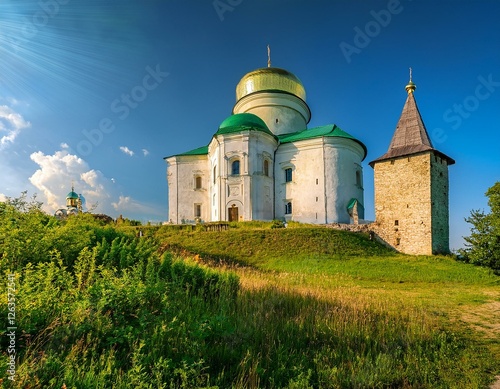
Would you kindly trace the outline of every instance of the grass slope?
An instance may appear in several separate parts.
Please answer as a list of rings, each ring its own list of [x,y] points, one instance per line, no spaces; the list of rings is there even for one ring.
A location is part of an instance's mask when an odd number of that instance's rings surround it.
[[[461,263],[450,257],[440,256],[411,256],[396,253],[377,243],[369,240],[367,235],[309,226],[283,229],[270,229],[270,225],[240,225],[223,232],[171,231],[167,228],[158,230],[157,234],[166,246],[180,253],[213,263],[216,258],[248,266],[235,268],[247,293],[273,288],[274,292],[286,295],[299,295],[316,300],[339,305],[354,312],[353,317],[365,313],[385,315],[397,327],[403,323],[419,323],[426,328],[423,333],[430,337],[446,334],[459,334],[467,339],[464,353],[469,358],[480,360],[482,353],[475,348],[487,346],[492,354],[487,358],[491,364],[487,369],[498,370],[500,365],[500,342],[498,336],[498,306],[500,302],[500,278],[492,274],[490,270]],[[459,377],[453,376],[447,384],[451,387],[482,387],[478,382],[453,382]],[[367,338],[386,335],[372,335],[369,328],[364,328]],[[410,383],[399,383],[403,386],[413,387]],[[318,316],[312,321],[322,321]]]

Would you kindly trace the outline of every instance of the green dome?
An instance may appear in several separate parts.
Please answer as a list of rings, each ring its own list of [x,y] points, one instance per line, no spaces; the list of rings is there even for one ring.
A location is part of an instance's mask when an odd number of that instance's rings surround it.
[[[274,136],[274,135],[269,129],[264,121],[259,117],[253,114],[249,113],[238,113],[230,116],[223,121],[215,135],[225,134],[232,133],[240,132],[246,130],[254,130],[264,132]]]
[[[268,67],[266,68],[260,68],[246,74],[239,82],[236,88],[236,97],[237,101],[249,94],[261,91],[283,91],[297,96],[305,102],[306,100],[306,95],[304,87],[301,81],[293,74],[281,68]]]
[[[69,192],[66,198],[67,199],[78,199],[78,195],[73,191],[70,191],[72,192]]]

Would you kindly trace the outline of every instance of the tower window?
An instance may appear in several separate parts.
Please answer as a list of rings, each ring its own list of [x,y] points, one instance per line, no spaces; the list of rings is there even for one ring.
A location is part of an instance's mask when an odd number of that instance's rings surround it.
[[[215,165],[213,169],[213,183],[216,184],[216,178],[217,170],[217,166]]]
[[[279,119],[277,117],[275,120],[275,123],[279,123]]]
[[[266,158],[263,163],[263,168],[264,174],[265,176],[269,176],[269,162]]]
[[[234,160],[231,165],[231,174],[234,175],[239,175],[240,173],[240,161],[238,160]]]
[[[395,226],[399,226],[399,220],[395,220],[394,224]]]
[[[201,189],[202,187],[202,177],[198,176],[195,179],[195,188],[197,189]]]
[[[319,183],[318,177],[316,180],[316,185],[320,184]]]
[[[400,241],[401,239],[400,238],[396,238],[396,245],[400,245]]]
[[[292,202],[287,202],[285,205],[285,214],[292,214]]]
[[[291,182],[292,180],[292,170],[291,168],[287,168],[286,170],[285,168],[285,182]]]
[[[361,174],[361,173],[358,169],[356,172],[356,185],[361,188],[362,187]]]
[[[194,214],[195,218],[200,218],[201,216],[201,204],[194,204]]]
[[[394,165],[395,161],[396,160],[392,160],[390,161],[391,165]]]

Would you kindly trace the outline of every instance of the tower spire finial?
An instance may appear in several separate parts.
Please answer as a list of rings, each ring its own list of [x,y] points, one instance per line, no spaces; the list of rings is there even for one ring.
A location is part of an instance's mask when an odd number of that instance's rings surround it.
[[[409,71],[409,75],[410,79],[408,84],[407,84],[405,88],[408,94],[412,93],[415,91],[416,87],[412,80],[412,69],[410,66]]]
[[[271,67],[271,53],[270,46],[269,44],[267,45],[268,59],[267,66],[270,67]]]

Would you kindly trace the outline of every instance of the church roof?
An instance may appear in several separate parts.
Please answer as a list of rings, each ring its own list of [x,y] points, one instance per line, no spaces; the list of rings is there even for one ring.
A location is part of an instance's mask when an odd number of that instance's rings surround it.
[[[189,156],[204,155],[208,154],[208,145],[206,146],[198,147],[198,148],[179,154],[174,155],[176,156]],[[165,157],[165,159],[168,158],[170,157]]]
[[[223,121],[215,135],[227,134],[231,133],[235,133],[248,130],[252,130],[264,132],[274,137],[274,135],[269,129],[264,121],[259,117],[253,114],[249,113],[238,113],[230,116]]]
[[[303,85],[299,78],[292,73],[284,69],[273,67],[269,67],[265,68],[259,68],[244,75],[236,86],[236,99],[237,101],[249,94],[265,91],[276,91],[289,93],[294,95],[305,101],[306,99],[306,93]]]
[[[298,132],[287,134],[283,134],[278,136],[281,144],[294,142],[321,137],[333,137],[344,138],[352,140],[356,142],[361,145],[364,151],[364,155],[363,159],[365,158],[367,153],[367,149],[365,145],[360,141],[351,135],[344,131],[334,124],[331,124],[303,130]]]
[[[66,197],[66,199],[78,199],[78,194],[73,191],[71,191],[71,193],[70,191]]]
[[[456,161],[435,149],[432,144],[418,108],[416,102],[413,91],[417,88],[411,80],[406,87],[408,95],[392,139],[387,152],[380,157],[369,163],[373,167],[374,163],[389,159],[416,154],[427,151],[432,151],[438,154],[443,158],[447,160],[450,165]]]

